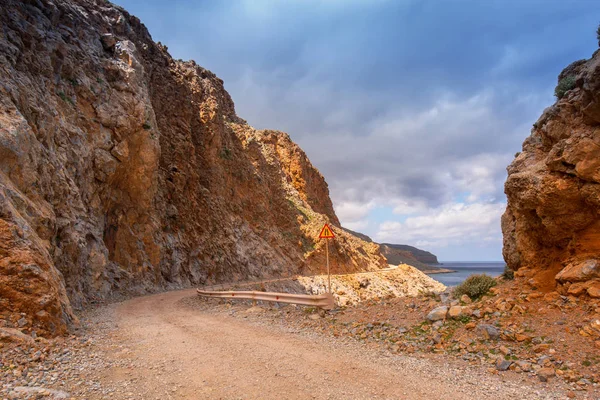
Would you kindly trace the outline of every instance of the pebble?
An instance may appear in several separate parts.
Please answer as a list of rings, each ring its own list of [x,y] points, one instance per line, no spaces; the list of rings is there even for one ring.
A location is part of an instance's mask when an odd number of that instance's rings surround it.
[[[537,375],[540,381],[545,382],[547,382],[550,378],[555,376],[555,370],[552,368],[542,368],[537,371]]]
[[[461,316],[464,315],[463,308],[464,310],[464,307],[457,305],[453,305],[455,306],[451,306],[448,312],[448,317],[451,318],[456,318]]]
[[[447,315],[449,308],[446,306],[440,306],[435,308],[427,315],[426,319],[432,322],[445,319]]]
[[[483,338],[495,340],[499,338],[500,334],[499,330],[495,327],[491,325],[482,323],[477,326],[477,330],[485,337]]]
[[[504,371],[508,370],[511,365],[512,365],[512,361],[499,358],[496,363],[496,369],[500,371]]]

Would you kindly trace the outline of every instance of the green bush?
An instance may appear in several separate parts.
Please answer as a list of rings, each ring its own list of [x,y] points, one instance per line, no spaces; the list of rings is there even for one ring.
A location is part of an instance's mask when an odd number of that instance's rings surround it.
[[[513,270],[509,267],[506,265],[502,274],[502,278],[506,280],[513,280],[514,278],[514,270]]]
[[[566,92],[575,88],[576,81],[576,77],[573,75],[571,75],[566,77],[559,81],[559,82],[555,89],[555,96],[559,99],[561,99],[566,93]]]
[[[479,299],[489,291],[493,287],[497,284],[494,278],[488,275],[484,274],[476,274],[470,276],[462,283],[455,288],[453,294],[455,298],[459,298],[465,294],[469,296],[472,300]]]
[[[599,46],[600,46],[600,25],[599,25],[596,32],[597,34],[597,38]]]

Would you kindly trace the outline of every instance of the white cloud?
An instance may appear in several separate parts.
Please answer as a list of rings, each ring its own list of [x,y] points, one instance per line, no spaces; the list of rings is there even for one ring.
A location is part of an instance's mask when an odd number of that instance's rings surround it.
[[[506,177],[506,168],[519,148],[518,144],[528,132],[522,125],[516,128],[492,111],[498,94],[494,90],[488,89],[479,94],[460,101],[447,93],[438,101],[421,112],[414,114],[390,111],[374,120],[364,124],[362,133],[327,131],[318,136],[299,137],[298,141],[325,176],[330,184],[331,192],[335,202],[353,201],[366,203],[376,199],[378,206],[388,205],[396,208],[395,214],[412,214],[425,208],[434,207],[467,196],[469,202],[496,200],[503,201],[503,183]]]
[[[395,202],[393,210],[393,214],[400,215],[405,215],[416,214],[427,210],[427,206],[425,201],[421,200],[405,199],[400,199]]]
[[[469,193],[467,200],[470,202],[474,202],[484,197],[491,197],[492,200],[500,200],[496,198],[499,191],[503,186],[506,176],[505,171],[506,167],[515,155],[507,153],[502,154],[482,153],[458,161],[452,173],[454,177],[455,190]]]
[[[462,245],[466,243],[493,242],[501,241],[500,218],[507,205],[503,203],[476,203],[470,204],[456,203],[429,210],[425,213],[407,218],[404,222],[392,221],[387,221],[381,224],[375,237],[378,242],[405,243],[428,247],[445,247],[455,245]]]
[[[369,212],[375,205],[374,201],[371,201],[365,204],[358,202],[347,201],[343,201],[334,205],[335,210],[338,217],[344,224],[344,226],[350,227],[349,224],[356,223],[362,221],[367,216]]]
[[[362,233],[363,232],[370,226],[370,223],[368,219],[362,219],[364,220],[360,220],[352,222],[342,222],[342,226],[353,231]]]

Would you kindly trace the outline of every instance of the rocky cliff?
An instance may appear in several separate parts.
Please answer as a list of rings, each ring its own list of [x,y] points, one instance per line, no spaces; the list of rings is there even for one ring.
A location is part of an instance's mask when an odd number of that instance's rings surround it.
[[[398,263],[408,262],[410,260],[415,260],[420,263],[434,265],[439,263],[436,256],[430,252],[406,245],[383,243],[381,245],[382,252],[389,260],[389,257],[399,257],[407,261],[399,260]]]
[[[562,96],[555,104],[548,108],[534,125],[530,135],[523,144],[523,149],[508,168],[508,178],[504,187],[509,203],[502,219],[502,228],[504,236],[503,254],[508,266],[518,271],[516,275],[524,277],[531,286],[543,290],[558,290],[564,294],[600,296],[600,54],[598,50],[591,59],[578,61],[570,65],[560,74],[557,95]]]
[[[323,271],[324,243],[315,240],[324,221],[332,223],[337,237],[330,247],[333,271],[346,272],[375,269],[387,266],[376,244],[368,243],[340,229],[323,177],[311,164],[303,151],[283,132],[255,130],[236,115],[233,102],[218,76],[192,62],[172,60],[165,46],[154,43],[143,24],[124,10],[103,0],[3,0],[0,11],[0,310],[5,324],[40,333],[59,334],[76,321],[73,309],[122,291],[141,292],[210,282]]]

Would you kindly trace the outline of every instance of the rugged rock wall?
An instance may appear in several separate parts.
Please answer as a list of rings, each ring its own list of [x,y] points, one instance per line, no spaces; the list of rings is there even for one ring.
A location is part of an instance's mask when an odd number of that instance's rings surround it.
[[[552,290],[556,287],[563,293],[600,296],[600,55],[598,50],[590,60],[580,60],[567,67],[559,77],[559,82],[568,77],[574,77],[574,87],[552,106],[546,109],[534,126],[530,135],[523,144],[523,150],[507,169],[509,174],[505,187],[509,206],[502,218],[502,228],[504,236],[503,255],[509,267],[522,270],[516,275],[525,277],[531,285],[543,290]]]
[[[324,263],[323,243],[315,240],[322,223],[327,221],[339,227],[323,177],[284,132],[255,130],[235,115],[234,104],[217,76],[192,62],[173,61],[164,45],[155,44],[139,19],[103,0],[3,0],[0,15],[0,309],[5,323],[41,333],[62,333],[75,318],[72,309],[121,291],[144,291],[216,281],[320,271]],[[333,271],[369,270],[387,266],[377,247],[335,227],[338,238],[332,246]]]

